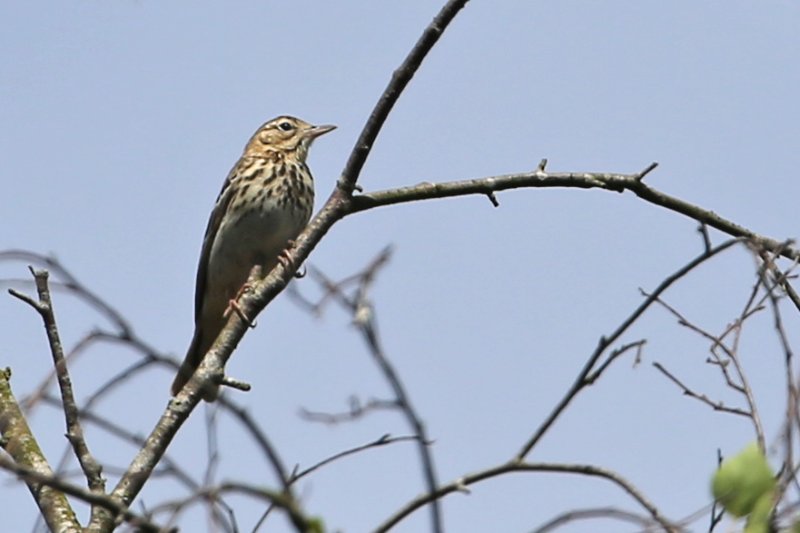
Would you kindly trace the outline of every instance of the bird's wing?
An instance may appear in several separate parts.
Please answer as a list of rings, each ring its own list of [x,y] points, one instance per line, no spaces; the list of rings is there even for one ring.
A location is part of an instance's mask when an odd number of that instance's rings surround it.
[[[212,247],[224,215],[232,199],[235,188],[231,186],[238,174],[238,169],[244,159],[240,159],[227,176],[211,213],[205,233],[202,246],[197,272],[195,295],[195,324],[201,320],[203,301],[206,289],[208,265]]]

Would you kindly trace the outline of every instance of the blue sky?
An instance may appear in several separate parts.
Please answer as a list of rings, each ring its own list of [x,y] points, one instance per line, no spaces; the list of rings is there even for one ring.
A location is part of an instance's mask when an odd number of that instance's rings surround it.
[[[82,280],[121,311],[144,339],[163,352],[181,357],[191,337],[194,277],[203,231],[220,184],[256,126],[284,113],[340,128],[316,142],[310,158],[320,204],[328,195],[370,111],[391,75],[439,7],[438,2],[79,2],[0,4],[0,145],[6,185],[0,200],[0,246],[54,254]],[[800,104],[797,97],[800,6],[788,1],[550,2],[470,2],[426,60],[387,122],[361,176],[365,190],[531,170],[546,156],[552,171],[636,172],[655,160],[661,164],[647,183],[777,239],[797,237]],[[537,189],[501,193],[497,210],[484,198],[460,198],[383,208],[339,222],[309,259],[333,278],[356,272],[388,243],[396,250],[372,294],[386,348],[428,425],[442,482],[506,460],[521,446],[573,379],[601,335],[612,331],[640,302],[639,287],[649,289],[702,250],[694,222],[625,194],[598,191]],[[655,308],[623,340],[649,339],[642,365],[620,360],[599,383],[579,398],[531,456],[531,460],[589,462],[615,469],[635,484],[671,518],[685,517],[705,505],[717,447],[731,455],[754,438],[747,422],[716,413],[685,398],[649,365],[657,360],[711,396],[737,403],[715,370],[704,364],[708,346]],[[344,411],[349,395],[385,397],[389,394],[343,312],[333,309],[315,320],[282,295],[262,315],[229,364],[230,374],[250,380],[255,390],[235,398],[250,407],[290,464],[306,465],[386,433],[407,434],[401,417],[385,413],[333,428],[301,421],[297,409]],[[413,446],[399,443],[332,465],[301,485],[302,501],[332,529],[365,532],[424,489]],[[564,476],[523,474],[501,478],[444,500],[449,531],[527,531],[571,506],[635,506],[620,491],[600,481]],[[738,314],[755,279],[752,259],[740,248],[708,263],[666,294],[666,299],[704,327],[717,332]],[[39,318],[12,297],[0,298],[0,365],[13,367],[16,395],[32,390],[50,366]],[[740,350],[762,408],[769,442],[777,442],[782,412],[782,354],[766,313],[746,329]],[[169,372],[155,370],[116,392],[99,410],[141,432],[148,431],[168,400]],[[233,423],[222,419],[220,478],[273,484],[270,469]],[[137,356],[124,349],[105,347],[87,352],[72,370],[80,399]],[[206,461],[203,412],[199,409],[169,449],[188,470],[201,473]],[[65,293],[55,300],[63,337],[68,345],[104,321]],[[27,491],[8,482],[0,490],[10,531],[28,531],[37,511]],[[62,419],[55,413],[41,408],[32,419],[34,430],[54,464],[64,446]],[[102,461],[127,466],[133,450],[91,428],[90,444]],[[171,484],[155,480],[139,497],[149,507],[180,494]],[[203,530],[207,516],[193,508],[181,518],[186,531]],[[262,507],[234,499],[244,531]],[[567,531],[621,531],[619,522],[573,524]],[[429,517],[420,511],[396,531],[424,531]],[[25,278],[25,263],[2,263],[2,278]],[[797,317],[788,313],[787,327],[796,342]],[[303,279],[297,288],[314,294],[313,282]],[[263,531],[283,531],[277,520]]]

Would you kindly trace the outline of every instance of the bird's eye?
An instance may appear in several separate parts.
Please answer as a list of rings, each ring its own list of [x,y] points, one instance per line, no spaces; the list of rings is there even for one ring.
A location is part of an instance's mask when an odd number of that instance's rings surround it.
[[[295,128],[294,127],[290,122],[286,121],[279,123],[279,128],[284,131],[288,132]]]

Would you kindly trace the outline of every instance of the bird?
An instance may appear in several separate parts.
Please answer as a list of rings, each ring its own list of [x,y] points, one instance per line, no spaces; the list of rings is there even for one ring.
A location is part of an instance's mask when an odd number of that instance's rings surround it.
[[[177,395],[191,378],[224,326],[231,308],[238,309],[236,300],[244,290],[253,267],[259,266],[264,277],[285,257],[286,251],[310,220],[314,201],[314,181],[306,162],[310,146],[316,138],[335,129],[333,125],[313,125],[293,116],[280,116],[261,125],[248,141],[241,156],[227,176],[211,213],[204,236],[196,275],[195,296],[194,333],[185,357],[171,387],[172,396]],[[216,400],[220,392],[219,384],[209,384],[202,392],[203,399],[209,402]]]

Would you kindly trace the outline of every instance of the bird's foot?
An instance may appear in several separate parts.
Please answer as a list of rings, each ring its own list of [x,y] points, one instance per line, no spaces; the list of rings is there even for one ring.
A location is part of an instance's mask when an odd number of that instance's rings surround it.
[[[233,299],[229,300],[228,304],[222,316],[227,319],[233,311],[235,312],[243,322],[247,324],[249,328],[256,328],[256,322],[248,318],[238,302],[241,297],[252,289],[251,283],[245,283],[239,290]]]
[[[296,270],[295,269],[294,261],[289,252],[295,247],[295,240],[289,240],[285,249],[280,252],[277,258],[278,262],[286,269]],[[307,274],[304,268],[302,272],[299,269],[294,272],[293,276],[298,279],[303,277]]]

